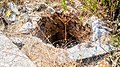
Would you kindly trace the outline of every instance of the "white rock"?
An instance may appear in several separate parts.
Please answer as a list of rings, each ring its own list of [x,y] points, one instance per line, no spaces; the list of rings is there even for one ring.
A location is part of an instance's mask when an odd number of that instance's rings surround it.
[[[42,3],[34,5],[33,10],[34,11],[44,11],[48,6],[48,5],[44,3]]]
[[[80,59],[79,51],[80,51],[79,47],[77,46],[75,46],[73,47],[69,49],[68,48],[68,53],[69,53],[68,57],[74,60]],[[82,58],[82,57],[81,56],[81,58]]]
[[[94,16],[93,16],[91,17],[89,22],[92,28],[93,34],[91,37],[92,37],[92,39],[91,44],[85,43],[87,44],[84,43],[83,45],[82,43],[73,47],[68,49],[69,56],[68,57],[74,60],[82,59],[91,57],[99,55],[104,54],[113,50],[114,50],[114,47],[110,45],[106,44],[104,44],[102,43],[103,37],[106,37],[110,35],[108,35],[109,33],[106,29],[102,28],[102,25],[105,23],[99,19],[98,19]],[[91,45],[91,47],[87,47],[84,45]]]
[[[8,21],[12,21],[11,22],[16,20],[16,14],[14,13],[12,13],[10,17],[9,16]]]
[[[30,33],[33,28],[33,24],[30,22],[28,22],[24,24],[23,25],[19,31],[22,33]]]
[[[16,3],[11,2],[7,3],[7,4],[9,8],[9,10],[12,10],[14,12],[12,13],[11,14],[7,19],[7,20],[12,22],[16,20],[16,15],[19,15],[20,14],[16,5],[14,4]]]
[[[23,40],[19,38],[16,37],[12,37],[10,38],[13,43],[17,46],[18,46],[19,50],[20,49],[24,46]]]
[[[48,13],[53,14],[55,13],[55,11],[52,7],[48,7],[47,10]]]
[[[68,53],[69,53],[68,56],[70,58],[73,60],[78,60],[88,58],[95,56],[101,55],[113,50],[115,49],[110,45],[105,45],[103,44],[99,45],[98,43],[92,42],[94,43],[90,44],[91,46],[93,44],[95,46],[87,47],[86,48],[85,44],[81,46],[79,45],[77,45],[71,48],[67,49]]]
[[[10,2],[9,1],[8,5],[11,10],[16,14],[19,15],[19,12],[16,5],[14,3]]]
[[[103,26],[104,22],[102,20],[98,19],[94,16],[93,15],[90,19],[90,21],[89,21],[92,28],[93,33],[92,37],[92,41],[94,41],[94,42],[98,40],[99,40],[103,39],[100,37],[107,36],[108,36],[108,32],[105,27],[105,30]]]
[[[24,54],[16,47],[18,46],[16,46],[11,42],[13,41],[11,41],[4,35],[0,34],[0,67],[36,67],[36,65]]]
[[[30,18],[32,18],[33,29],[34,28],[36,28],[38,24],[36,23],[42,18],[39,16],[35,16]]]

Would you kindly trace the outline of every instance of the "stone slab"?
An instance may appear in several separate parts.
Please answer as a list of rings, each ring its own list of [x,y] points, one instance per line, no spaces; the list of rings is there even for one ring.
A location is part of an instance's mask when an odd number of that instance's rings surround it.
[[[2,34],[0,34],[0,67],[36,67],[36,65],[24,54],[19,50],[17,46],[13,44],[11,40],[4,35]]]

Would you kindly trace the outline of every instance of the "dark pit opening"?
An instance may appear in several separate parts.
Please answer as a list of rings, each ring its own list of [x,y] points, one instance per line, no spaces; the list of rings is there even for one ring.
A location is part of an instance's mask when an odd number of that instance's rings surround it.
[[[90,36],[89,36],[91,32],[90,26],[87,23],[84,27],[83,25],[80,21],[78,17],[74,16],[66,15],[62,13],[63,14],[55,13],[51,15],[42,16],[42,20],[41,18],[38,22],[38,27],[36,28],[37,30],[36,32],[36,36],[40,38],[40,40],[41,38],[43,42],[48,43],[49,43],[54,46],[58,48],[70,48],[78,44],[79,43],[84,42],[84,40],[88,40]]]
[[[60,48],[67,48],[65,47],[69,48],[78,44],[79,42],[76,38],[69,34],[66,35],[70,38],[67,38],[66,41],[63,37],[63,39],[60,39],[60,37],[57,37],[61,34],[57,33],[56,34],[49,38],[50,42],[52,42],[53,46]]]

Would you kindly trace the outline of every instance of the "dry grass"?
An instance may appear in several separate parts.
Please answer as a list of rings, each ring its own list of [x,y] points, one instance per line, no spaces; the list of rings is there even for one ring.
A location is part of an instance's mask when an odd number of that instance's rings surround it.
[[[85,67],[84,65],[82,65],[82,62],[71,61],[70,58],[67,57],[68,54],[67,54],[67,52],[65,51],[65,49],[60,49],[60,48],[53,48],[53,47],[50,47],[52,44],[49,44],[50,46],[48,46],[43,42],[40,39],[36,38],[29,37],[29,35],[27,36],[18,32],[18,33],[14,32],[19,29],[23,24],[21,23],[21,24],[11,25],[10,28],[8,29],[9,33],[6,34],[10,34],[11,36],[14,36],[17,37],[17,36],[20,37],[24,41],[25,45],[22,49],[23,52],[37,65],[37,67],[40,67],[41,66],[41,67]],[[78,31],[76,31],[76,29],[73,29],[72,31],[75,31],[71,33],[71,32],[68,33],[72,34],[75,37],[77,38],[78,35],[82,37],[82,35],[81,34],[83,34],[83,36],[85,36],[88,35],[89,38],[89,35],[87,34],[90,33],[90,30],[88,28],[87,29],[85,28],[85,31],[84,30],[82,30],[82,33],[81,32],[79,34]],[[83,17],[82,20],[85,18],[88,18],[91,14],[87,14],[89,11],[82,11],[81,12],[78,9],[76,9],[78,11],[78,14],[75,14]],[[98,67],[110,67],[109,64],[106,64],[106,62],[103,60],[98,63]],[[112,63],[116,63],[113,65],[116,66],[119,62],[116,62],[116,60],[115,59],[112,59]],[[17,0],[12,0],[12,1],[15,1],[16,3],[19,1],[21,2],[22,5],[23,1],[25,1],[25,0],[19,0],[17,1]],[[63,35],[63,38],[62,39],[66,39],[66,37]],[[94,67],[94,65],[88,65],[90,67],[91,66],[92,67],[93,66]],[[60,2],[60,0],[55,0],[56,1]],[[78,16],[76,16],[78,20],[79,18]],[[77,32],[78,34],[77,36],[75,32]],[[85,38],[83,37],[84,39],[88,39],[88,38]],[[101,65],[106,65],[106,66],[101,66]],[[65,32],[61,34],[65,34]],[[88,33],[86,33],[86,30]],[[115,56],[112,56],[111,58]],[[60,59],[60,56],[62,59]],[[120,61],[117,59],[117,61]],[[52,0],[54,2],[54,0]],[[60,31],[59,33],[61,33]],[[7,2],[8,0],[6,1]],[[55,20],[58,21],[58,20]],[[74,20],[71,20],[74,21]],[[53,26],[50,26],[53,27]],[[88,62],[85,62],[88,63]],[[81,40],[83,40],[81,39]],[[47,1],[47,0],[46,0]],[[69,9],[70,10],[70,9]],[[56,16],[55,16],[56,17]],[[84,17],[83,16],[84,16]],[[63,18],[62,18],[63,19]],[[80,22],[81,23],[81,22]],[[74,25],[74,24],[73,24]],[[55,28],[56,29],[56,28]],[[119,57],[118,57],[119,58]],[[115,61],[114,61],[115,60]]]

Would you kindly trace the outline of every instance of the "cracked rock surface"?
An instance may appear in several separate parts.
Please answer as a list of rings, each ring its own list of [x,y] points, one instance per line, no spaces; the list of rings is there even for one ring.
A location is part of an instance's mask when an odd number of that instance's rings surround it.
[[[18,49],[18,47],[13,44],[11,40],[4,35],[2,34],[0,34],[0,67],[36,67],[36,65],[24,54]]]

